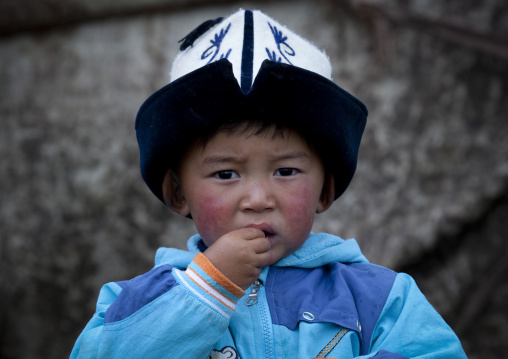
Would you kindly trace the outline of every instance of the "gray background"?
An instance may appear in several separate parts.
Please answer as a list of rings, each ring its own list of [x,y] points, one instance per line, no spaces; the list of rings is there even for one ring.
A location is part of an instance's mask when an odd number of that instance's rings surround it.
[[[93,313],[99,287],[109,281],[129,279],[150,269],[156,248],[163,245],[184,248],[187,237],[195,232],[191,221],[173,214],[153,197],[140,178],[133,120],[139,107],[150,94],[167,83],[171,63],[178,50],[177,41],[202,22],[243,8],[260,9],[326,50],[334,65],[334,80],[363,101],[369,108],[368,124],[360,150],[359,168],[350,189],[325,213],[318,216],[313,230],[330,232],[345,238],[355,237],[370,261],[412,274],[428,298],[459,335],[470,358],[504,358],[508,349],[508,240],[508,4],[504,0],[332,1],[302,1],[108,0],[0,0],[0,274],[0,358],[67,358],[75,339]]]

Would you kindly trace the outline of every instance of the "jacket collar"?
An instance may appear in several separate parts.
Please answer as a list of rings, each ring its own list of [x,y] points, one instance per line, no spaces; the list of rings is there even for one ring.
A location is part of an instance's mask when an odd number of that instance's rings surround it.
[[[325,233],[311,233],[305,243],[296,251],[287,257],[281,259],[273,266],[281,267],[313,268],[336,262],[347,263],[368,263],[368,261],[362,253],[355,239],[351,239],[345,240],[339,237]],[[203,251],[204,246],[200,236],[196,234],[187,241],[188,251],[171,248],[160,248],[157,252],[155,260],[155,266],[169,264],[178,268],[186,268],[193,259],[196,253]]]

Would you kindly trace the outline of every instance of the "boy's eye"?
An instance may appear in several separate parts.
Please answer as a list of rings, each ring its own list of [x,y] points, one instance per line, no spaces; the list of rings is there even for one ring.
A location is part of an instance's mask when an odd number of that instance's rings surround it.
[[[214,176],[215,177],[219,179],[226,180],[236,178],[240,177],[239,176],[235,171],[230,170],[226,170],[224,171],[220,171],[215,173]]]
[[[293,168],[281,168],[275,171],[275,175],[284,176],[291,176],[296,174],[297,172],[297,170]]]

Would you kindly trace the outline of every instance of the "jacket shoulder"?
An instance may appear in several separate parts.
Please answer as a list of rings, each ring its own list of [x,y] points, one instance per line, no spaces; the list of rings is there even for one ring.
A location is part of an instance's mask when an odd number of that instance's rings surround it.
[[[397,273],[389,269],[377,265],[366,263],[340,263],[336,262],[315,268],[271,267],[266,282],[266,292],[273,323],[286,326],[288,329],[295,330],[300,322],[328,322],[356,331],[360,336],[363,348],[368,349],[372,333],[392,288]],[[311,317],[303,314],[312,313]]]
[[[106,323],[116,322],[126,318],[149,303],[168,292],[179,284],[171,274],[173,267],[169,265],[161,265],[144,274],[127,281],[119,282],[115,283],[122,289],[117,298],[106,311],[104,321]]]

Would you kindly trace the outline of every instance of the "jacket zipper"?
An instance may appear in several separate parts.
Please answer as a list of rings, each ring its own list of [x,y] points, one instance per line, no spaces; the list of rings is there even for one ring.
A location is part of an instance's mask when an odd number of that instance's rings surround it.
[[[246,304],[247,306],[251,306],[257,303],[258,297],[258,293],[263,283],[261,280],[257,279],[252,285],[250,294],[249,294],[247,299],[246,300]]]
[[[270,327],[269,311],[266,302],[262,301],[256,306],[256,310],[260,318],[263,334],[263,338],[265,345],[266,352],[264,357],[267,359],[273,359],[273,354],[272,339],[273,335],[272,331]],[[251,290],[246,301],[246,306],[252,306],[258,302],[258,295],[263,283],[261,280],[257,279],[251,286]]]

